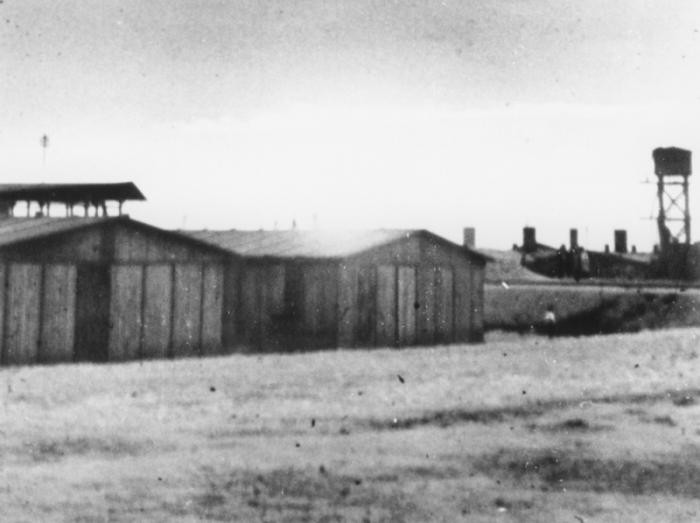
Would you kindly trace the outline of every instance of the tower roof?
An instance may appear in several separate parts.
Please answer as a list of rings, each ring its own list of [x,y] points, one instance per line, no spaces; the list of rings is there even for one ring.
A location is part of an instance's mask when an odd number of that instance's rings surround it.
[[[146,200],[144,196],[134,183],[130,182],[122,183],[75,183],[53,184],[0,184],[0,201],[26,201],[70,203],[80,203],[84,202],[95,203],[110,200],[116,201],[137,200]]]
[[[692,151],[676,147],[668,147],[664,148],[660,147],[653,150],[652,154],[655,164],[655,172],[656,176],[675,175],[688,176],[692,173],[691,162]]]

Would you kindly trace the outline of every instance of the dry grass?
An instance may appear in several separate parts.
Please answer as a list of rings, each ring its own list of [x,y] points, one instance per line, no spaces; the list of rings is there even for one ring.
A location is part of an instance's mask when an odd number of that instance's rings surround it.
[[[548,340],[529,336],[477,346],[457,346],[403,350],[345,351],[114,364],[12,368],[0,370],[1,435],[0,521],[453,521],[464,517],[471,521],[640,521],[697,520],[700,515],[700,472],[692,465],[700,455],[700,375],[698,365],[700,330],[689,329],[592,338]]]

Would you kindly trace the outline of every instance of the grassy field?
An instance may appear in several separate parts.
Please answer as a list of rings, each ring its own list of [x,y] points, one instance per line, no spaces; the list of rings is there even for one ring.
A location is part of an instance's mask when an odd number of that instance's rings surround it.
[[[344,351],[98,365],[94,364],[0,369],[1,417],[0,521],[461,521],[700,521],[700,328],[601,337],[545,339],[535,336],[503,335],[482,345],[367,351]]]

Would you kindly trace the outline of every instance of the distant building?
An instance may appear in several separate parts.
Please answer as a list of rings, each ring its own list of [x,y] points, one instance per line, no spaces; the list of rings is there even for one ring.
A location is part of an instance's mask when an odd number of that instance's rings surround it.
[[[222,291],[224,261],[231,256],[222,250],[180,234],[162,230],[130,219],[126,216],[93,218],[11,218],[0,220],[0,288],[5,290],[0,296],[0,363],[4,365],[80,361],[115,361],[145,358],[158,358],[216,353],[221,351]]]
[[[521,264],[528,269],[538,274],[553,278],[560,278],[564,276],[570,276],[576,279],[585,278],[618,279],[645,279],[654,277],[653,256],[649,253],[627,253],[627,232],[623,230],[615,231],[615,252],[611,253],[608,248],[603,252],[589,250],[578,244],[578,233],[574,234],[575,229],[570,229],[570,247],[568,252],[564,244],[558,249],[535,241],[535,228],[528,227],[523,229],[523,245],[513,247],[517,252],[521,253]]]
[[[483,298],[484,268],[488,257],[468,247],[460,246],[424,230],[380,230],[345,232],[300,231],[232,231],[188,231],[191,237],[225,249],[235,255],[227,268],[224,289],[224,345],[240,346],[244,350],[288,350],[314,348],[426,345],[483,340]]]
[[[26,185],[0,186],[0,286],[0,365],[82,361],[98,362],[179,357],[266,350],[282,351],[339,347],[399,346],[477,341],[483,339],[483,299],[484,267],[489,258],[468,246],[460,246],[424,230],[381,230],[347,233],[326,233],[318,231],[202,231],[186,233],[162,230],[122,215],[122,204],[129,199],[145,199],[133,184]],[[34,217],[19,217],[24,202],[27,215],[34,207]],[[58,207],[67,217],[51,217]]]

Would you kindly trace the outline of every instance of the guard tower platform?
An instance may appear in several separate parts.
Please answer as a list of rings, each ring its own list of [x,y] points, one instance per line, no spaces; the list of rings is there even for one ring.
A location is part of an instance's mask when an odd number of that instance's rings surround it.
[[[145,201],[145,197],[133,182],[99,184],[91,183],[39,184],[0,184],[0,218],[4,217],[23,216],[31,217],[34,210],[34,216],[50,216],[52,204],[61,205],[65,210],[65,216],[110,216],[109,207],[113,208],[112,215],[122,215],[122,207],[125,201],[136,200]],[[76,208],[83,210],[76,213]],[[22,207],[27,208],[23,214]]]

